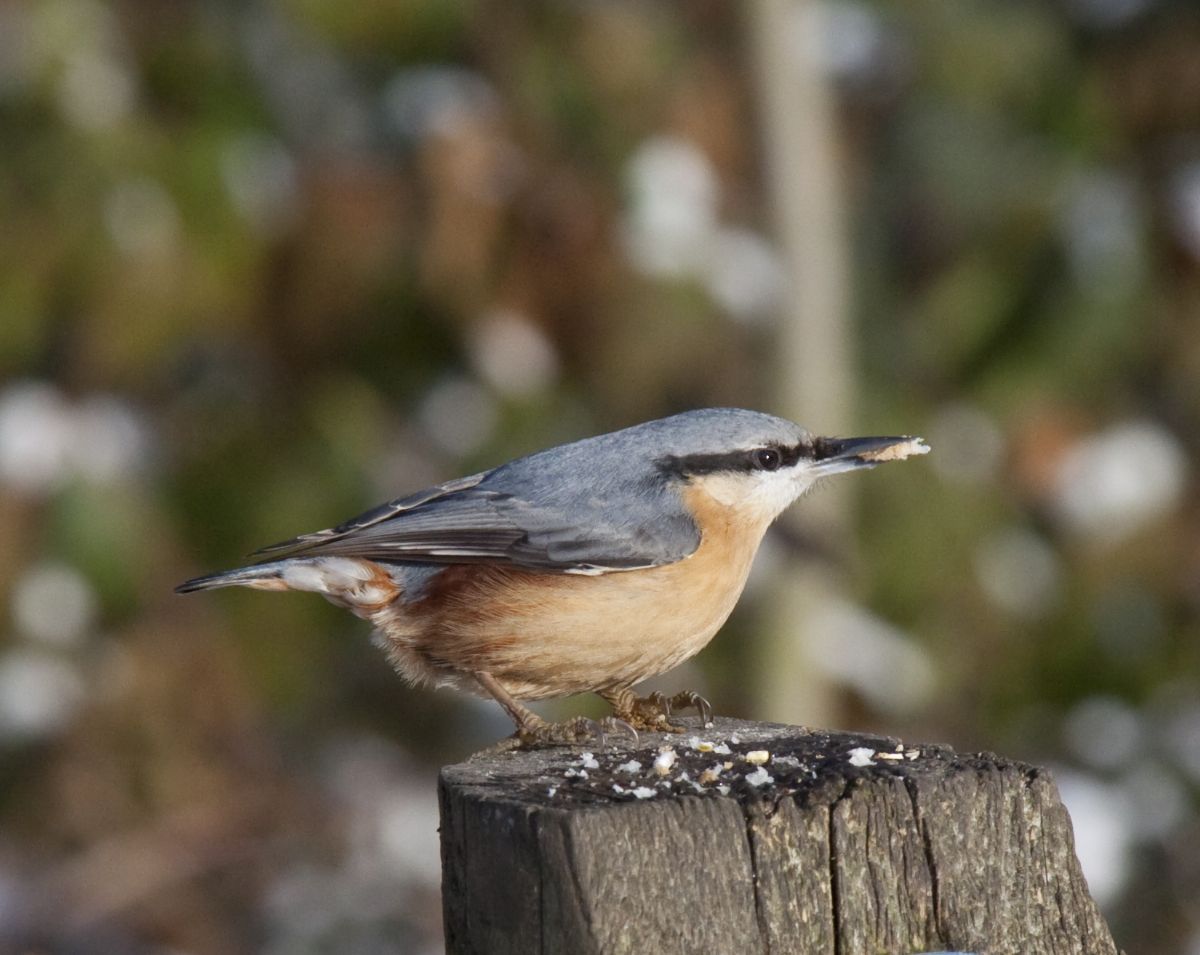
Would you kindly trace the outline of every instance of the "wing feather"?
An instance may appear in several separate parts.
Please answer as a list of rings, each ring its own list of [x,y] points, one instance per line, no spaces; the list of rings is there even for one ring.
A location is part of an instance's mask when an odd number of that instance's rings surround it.
[[[286,556],[297,556],[362,533],[371,527],[435,500],[477,486],[488,473],[483,472],[474,475],[445,482],[404,497],[398,498],[370,509],[332,528],[302,535],[258,549],[250,556],[277,559]]]
[[[599,573],[655,566],[684,558],[699,545],[699,532],[674,495],[663,507],[648,506],[644,489],[639,496],[616,495],[617,506],[610,505],[614,495],[561,501],[548,494],[534,500],[513,491],[514,482],[495,477],[500,469],[445,483],[381,505],[337,526],[263,548],[254,555],[275,560],[285,557],[340,556],[404,563],[437,563],[494,562],[557,573]]]

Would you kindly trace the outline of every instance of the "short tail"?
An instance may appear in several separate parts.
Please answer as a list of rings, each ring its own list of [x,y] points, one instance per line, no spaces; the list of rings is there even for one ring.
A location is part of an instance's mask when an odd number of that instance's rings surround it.
[[[198,577],[185,581],[174,588],[176,593],[183,594],[232,586],[247,586],[259,589],[276,590],[288,589],[282,578],[283,561],[267,563],[224,571]]]
[[[315,592],[361,616],[367,617],[391,603],[400,595],[400,583],[384,566],[366,559],[337,557],[296,558],[291,557],[198,577],[184,582],[174,589],[180,594],[232,586],[244,586],[263,590]]]

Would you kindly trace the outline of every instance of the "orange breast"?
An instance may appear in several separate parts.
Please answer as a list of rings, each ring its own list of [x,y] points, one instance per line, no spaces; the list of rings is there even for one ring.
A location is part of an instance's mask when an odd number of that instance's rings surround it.
[[[536,699],[633,684],[672,667],[698,652],[725,622],[740,594],[767,523],[759,519],[746,520],[693,486],[683,495],[702,532],[702,543],[690,557],[661,567],[593,576],[546,574],[488,565],[457,565],[440,574],[422,599],[377,622],[401,671],[417,678],[458,682],[451,674],[484,670],[501,680],[517,698]]]

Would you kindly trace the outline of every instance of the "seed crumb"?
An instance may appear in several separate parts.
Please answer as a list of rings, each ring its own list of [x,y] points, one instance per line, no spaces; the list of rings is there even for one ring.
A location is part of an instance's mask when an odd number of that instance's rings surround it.
[[[676,753],[673,748],[667,747],[660,751],[653,764],[656,773],[661,776],[665,776],[670,770],[676,761]]]
[[[870,758],[876,754],[876,750],[866,747],[857,747],[850,750],[848,754],[850,764],[857,767],[871,766],[877,764]]]
[[[751,786],[759,787],[763,785],[774,783],[774,777],[767,773],[766,769],[761,766],[753,772],[746,775],[745,779]]]

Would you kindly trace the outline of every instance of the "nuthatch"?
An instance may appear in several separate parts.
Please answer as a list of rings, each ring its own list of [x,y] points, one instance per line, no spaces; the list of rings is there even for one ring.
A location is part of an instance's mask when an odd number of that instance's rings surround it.
[[[370,621],[395,669],[409,682],[448,685],[494,697],[514,720],[519,744],[583,742],[597,734],[598,725],[583,718],[551,725],[519,702],[595,691],[614,707],[614,724],[669,730],[671,706],[697,706],[707,722],[710,707],[694,693],[639,698],[633,686],[690,658],[708,643],[732,611],[746,580],[754,555],[769,524],[819,478],[929,451],[922,439],[907,437],[821,438],[785,419],[741,409],[707,409],[688,412],[553,448],[383,504],[333,528],[298,537],[256,552],[260,563],[187,581],[176,589],[181,593],[237,585],[267,590],[312,591]]]

